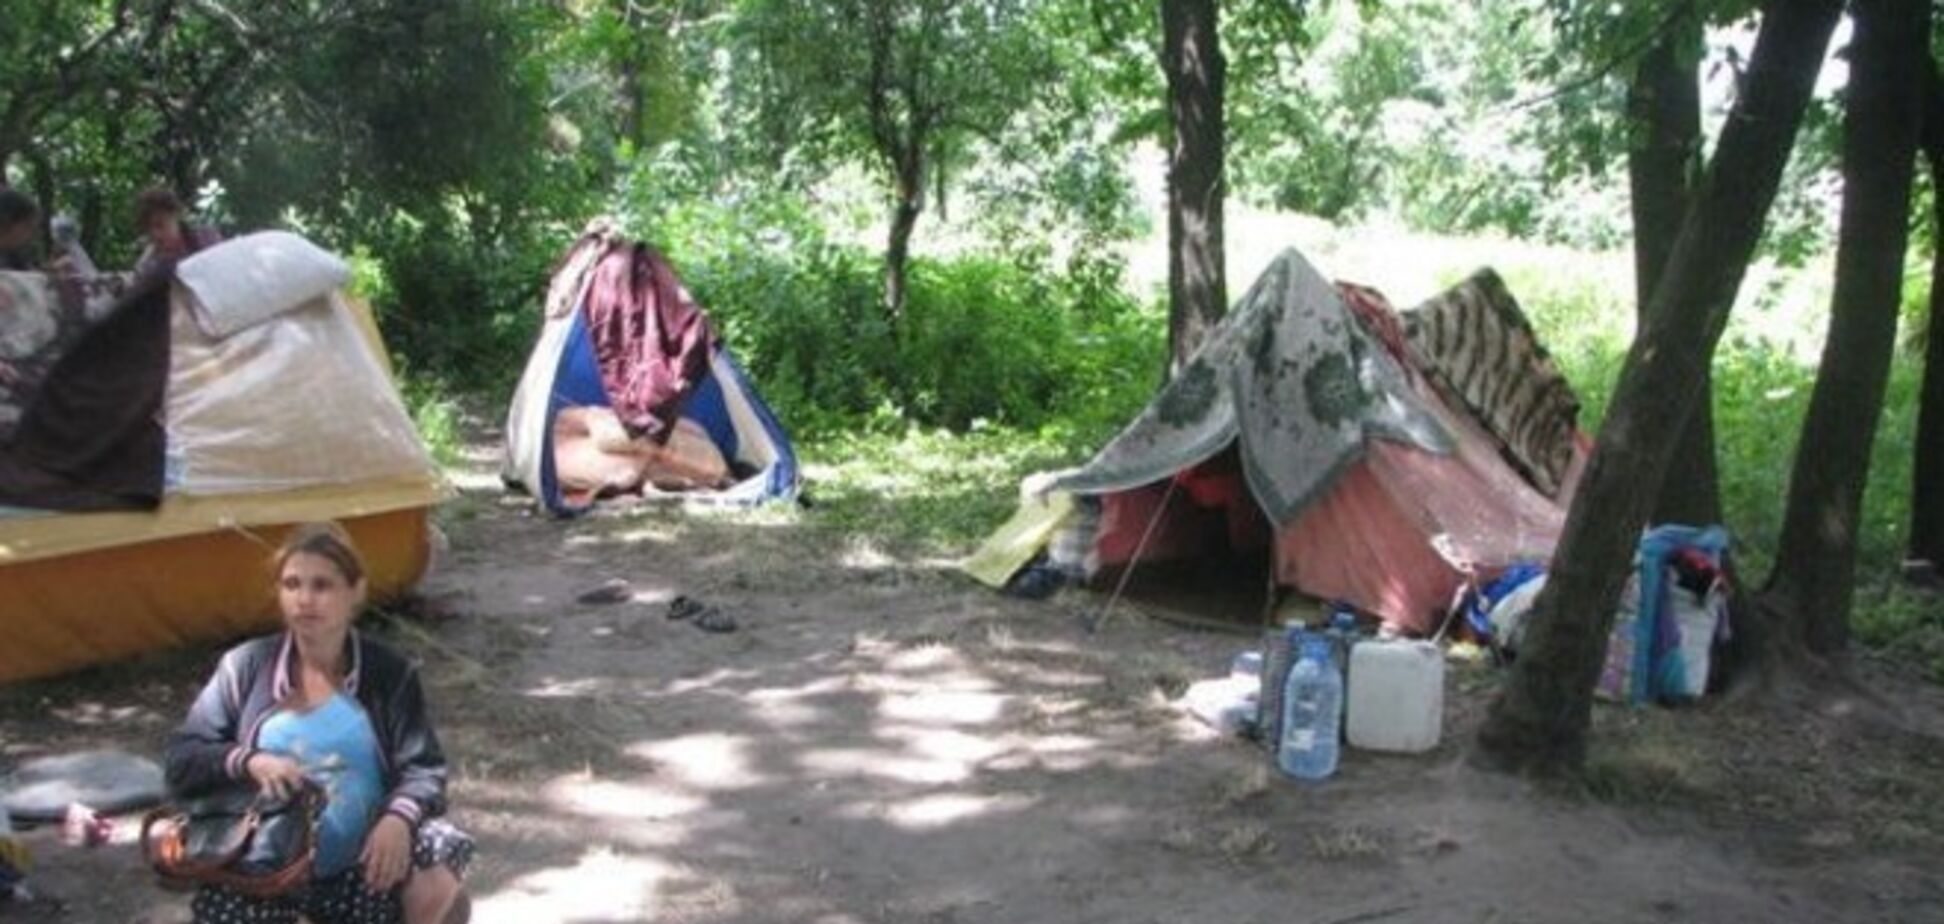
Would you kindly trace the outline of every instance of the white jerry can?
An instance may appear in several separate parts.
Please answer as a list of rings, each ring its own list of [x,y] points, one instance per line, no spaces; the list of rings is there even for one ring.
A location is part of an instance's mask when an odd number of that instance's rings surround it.
[[[1441,649],[1434,643],[1421,640],[1378,640],[1360,642],[1352,648],[1348,666],[1346,730],[1349,745],[1366,750],[1411,753],[1426,752],[1440,743],[1445,665]]]

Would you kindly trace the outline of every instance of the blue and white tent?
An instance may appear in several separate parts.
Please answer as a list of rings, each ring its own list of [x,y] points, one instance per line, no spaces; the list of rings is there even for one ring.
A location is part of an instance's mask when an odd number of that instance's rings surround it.
[[[532,492],[550,512],[565,515],[583,513],[594,501],[577,504],[565,494],[556,475],[555,418],[571,407],[610,407],[594,346],[578,303],[570,311],[550,312],[513,398],[507,420],[502,477],[510,485]],[[685,502],[736,506],[796,498],[800,484],[800,470],[789,437],[727,347],[718,343],[712,348],[707,372],[682,404],[680,416],[707,434],[731,470],[734,481],[722,489],[686,492],[677,495]]]

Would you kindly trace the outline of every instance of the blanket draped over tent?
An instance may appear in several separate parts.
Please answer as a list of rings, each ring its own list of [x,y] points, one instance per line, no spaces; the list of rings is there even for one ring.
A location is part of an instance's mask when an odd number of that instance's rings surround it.
[[[672,433],[683,403],[707,373],[714,338],[706,318],[674,274],[667,261],[647,245],[600,234],[583,240],[577,247],[595,251],[582,308],[610,405],[629,435],[666,443]]]
[[[165,438],[161,416],[170,359],[170,301],[166,285],[121,293],[118,276],[80,280],[40,274],[0,273],[0,340],[6,341],[4,360],[15,370],[0,418],[12,418],[12,427],[0,433],[0,505],[74,511],[153,508],[162,498]]]
[[[1044,550],[1055,567],[1091,577],[1140,562],[1204,556],[1267,554],[1274,582],[1322,599],[1342,600],[1410,634],[1432,632],[1460,587],[1551,554],[1585,458],[1586,443],[1572,427],[1577,403],[1536,343],[1509,294],[1477,277],[1431,305],[1470,304],[1503,321],[1477,337],[1523,332],[1526,343],[1505,339],[1489,364],[1470,363],[1471,352],[1432,343],[1433,362],[1421,354],[1415,330],[1437,329],[1396,313],[1374,289],[1330,285],[1299,253],[1281,253],[1183,369],[1122,432],[1081,468],[1028,478],[1021,513],[965,562],[968,573],[997,587]],[[1436,379],[1462,368],[1471,378],[1454,377],[1478,405],[1448,396]],[[1534,471],[1558,474],[1536,479],[1510,463],[1510,445],[1535,460]],[[1230,459],[1238,460],[1246,493],[1238,486]]]
[[[1507,459],[1548,496],[1557,493],[1572,463],[1578,408],[1577,399],[1497,274],[1487,268],[1408,313],[1406,327],[1411,344],[1446,402],[1470,411],[1501,446]]]
[[[1451,437],[1408,386],[1399,363],[1350,315],[1336,289],[1292,249],[1279,256],[1237,304],[1234,313],[1136,420],[1082,468],[1055,477],[1051,489],[1079,493],[1099,493],[1134,488],[1199,464],[1239,438],[1244,473],[1264,512],[1275,522],[1287,520],[1306,507],[1350,465],[1363,457],[1369,437],[1405,443],[1439,455],[1452,451]]]
[[[0,273],[0,446],[9,445],[27,407],[31,405],[59,359],[75,346],[84,334],[120,306],[129,281],[127,274],[105,274],[90,276],[23,271]]]

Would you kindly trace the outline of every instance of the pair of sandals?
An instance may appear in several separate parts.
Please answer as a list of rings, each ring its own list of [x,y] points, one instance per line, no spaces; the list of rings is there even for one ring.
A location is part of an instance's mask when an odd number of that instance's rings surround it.
[[[726,633],[734,631],[739,627],[734,617],[714,606],[684,595],[679,595],[669,603],[666,613],[667,619],[679,621],[685,620],[703,631],[715,633]]]
[[[671,621],[687,621],[701,630],[714,633],[734,632],[739,626],[734,617],[715,606],[685,595],[678,595],[668,605],[665,616]],[[625,602],[633,599],[634,591],[626,580],[615,578],[579,595],[576,600],[583,605],[605,605]]]

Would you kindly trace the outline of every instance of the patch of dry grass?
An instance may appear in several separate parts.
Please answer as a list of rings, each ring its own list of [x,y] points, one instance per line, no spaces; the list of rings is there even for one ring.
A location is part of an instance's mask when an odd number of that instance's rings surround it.
[[[1308,854],[1318,860],[1328,862],[1370,861],[1383,859],[1389,854],[1382,834],[1369,828],[1358,825],[1335,826],[1310,834],[1308,841]]]
[[[1822,852],[1856,849],[1944,851],[1944,741],[1922,731],[1892,728],[1850,713],[1763,702],[1715,703],[1683,710],[1597,709],[1592,752],[1583,778],[1588,793],[1601,801],[1697,814],[1718,824],[1775,831],[1757,845],[1764,849]]]

